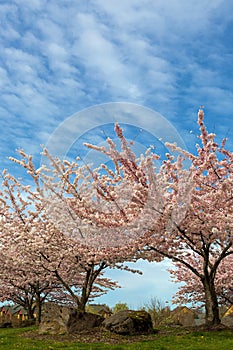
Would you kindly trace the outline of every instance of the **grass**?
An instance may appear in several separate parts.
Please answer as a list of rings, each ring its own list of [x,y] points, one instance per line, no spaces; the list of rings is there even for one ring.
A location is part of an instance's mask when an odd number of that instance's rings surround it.
[[[41,340],[36,337],[38,336],[27,338],[27,332],[31,333],[33,329],[36,335],[36,328],[29,327],[31,328],[24,328],[0,329],[0,350],[64,350],[62,349],[70,350],[132,350],[220,350],[218,349],[225,350],[233,349],[233,332],[224,330],[225,331],[211,332],[192,332],[188,333],[183,330],[173,330],[169,332],[165,332],[154,335],[154,340],[147,341],[146,339],[140,342],[133,343],[129,343],[113,344],[94,343],[88,344],[76,342],[61,341],[57,341],[50,339],[45,339]]]

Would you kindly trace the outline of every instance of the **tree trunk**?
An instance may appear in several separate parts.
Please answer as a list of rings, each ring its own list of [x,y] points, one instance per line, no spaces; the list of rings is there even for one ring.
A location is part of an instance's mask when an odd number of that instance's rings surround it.
[[[26,308],[25,308],[27,312],[28,316],[28,319],[33,320],[34,318],[33,308],[30,306]]]
[[[90,271],[88,271],[86,275],[85,282],[82,287],[82,290],[80,299],[78,307],[78,312],[83,313],[85,312],[87,302],[88,302],[89,297],[88,292],[90,281]]]
[[[219,314],[219,309],[216,292],[215,290],[214,281],[208,278],[204,278],[203,284],[205,292],[205,307],[206,315],[205,319],[206,321],[206,325],[211,326],[219,325],[221,322]]]
[[[25,300],[25,303],[23,304],[21,304],[26,310],[27,311],[28,319],[33,320],[34,318],[34,313],[33,302],[33,298],[28,298],[28,296]]]
[[[42,303],[40,294],[39,291],[36,295],[36,325],[39,325],[41,321],[42,307]]]
[[[78,310],[77,308],[78,313],[84,313],[86,308],[86,303],[80,303],[78,306]]]

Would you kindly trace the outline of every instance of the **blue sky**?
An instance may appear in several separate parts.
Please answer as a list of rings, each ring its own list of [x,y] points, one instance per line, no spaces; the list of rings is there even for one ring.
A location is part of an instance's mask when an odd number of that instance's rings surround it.
[[[1,0],[0,5],[0,21],[1,25],[0,40],[0,154],[1,168],[7,168],[11,171],[19,171],[8,161],[7,156],[14,155],[17,148],[22,148],[36,156],[39,162],[40,144],[46,144],[58,127],[73,115],[80,116],[79,112],[100,104],[122,102],[140,105],[158,112],[166,118],[180,134],[188,149],[194,150],[197,131],[196,117],[199,106],[204,105],[208,129],[217,133],[219,138],[229,136],[228,145],[232,148],[232,129],[231,125],[233,97],[232,77],[233,49],[233,22],[232,17],[233,5],[230,1],[212,0],[92,0],[88,1],[74,0],[15,0],[7,1]],[[103,301],[110,302],[125,301],[135,306],[154,295],[167,300],[177,287],[169,282],[163,266],[143,265],[146,277],[119,276],[119,281],[125,285],[123,289],[109,294]],[[93,115],[83,119],[82,131],[88,130],[103,122],[108,122]],[[144,120],[145,129],[149,124]]]

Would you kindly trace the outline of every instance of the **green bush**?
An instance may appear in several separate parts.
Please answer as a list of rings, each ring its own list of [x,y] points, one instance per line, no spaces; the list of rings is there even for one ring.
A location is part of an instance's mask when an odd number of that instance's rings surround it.
[[[127,303],[117,303],[113,308],[113,313],[115,314],[120,311],[127,310],[130,308],[128,307]]]

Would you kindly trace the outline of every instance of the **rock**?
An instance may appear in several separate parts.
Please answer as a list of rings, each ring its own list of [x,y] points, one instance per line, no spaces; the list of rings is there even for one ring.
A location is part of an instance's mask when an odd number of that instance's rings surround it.
[[[152,320],[150,314],[145,311],[123,310],[105,319],[103,323],[102,322],[103,327],[112,332],[123,335],[131,335],[149,333],[153,333]]]
[[[39,326],[39,334],[49,334],[51,335],[58,334],[79,333],[78,332],[96,327],[100,325],[104,319],[102,316],[89,313],[78,313],[75,309],[62,306],[52,303],[46,303],[43,308],[42,313],[41,322]]]
[[[222,320],[221,318],[221,323],[225,326],[232,328],[233,326],[233,316],[231,315],[226,315],[228,316],[223,316]]]
[[[36,324],[36,320],[34,319],[26,319],[24,320],[23,320],[19,322],[13,322],[12,325],[13,327],[22,328],[20,327],[24,328],[22,327],[28,327],[32,326]]]
[[[78,333],[82,331],[91,329],[100,326],[104,320],[104,317],[100,315],[84,312],[85,313],[80,313],[76,311],[73,311],[70,316],[67,324],[68,332],[71,333]]]
[[[10,322],[4,322],[0,324],[0,328],[11,328],[12,327],[12,323]]]
[[[52,334],[50,335],[59,334],[64,334],[68,333],[68,329],[67,324],[71,314],[74,311],[70,308],[66,307],[57,305],[58,304],[50,303],[46,303],[43,307],[41,319],[41,322],[39,326],[39,333],[42,334]]]
[[[229,327],[233,327],[233,304],[224,314],[221,320],[221,323],[226,326]]]
[[[195,314],[194,310],[187,308],[189,307],[184,306],[180,306],[173,310],[171,314],[171,320],[173,324],[185,326],[195,326],[196,322],[195,321]]]

